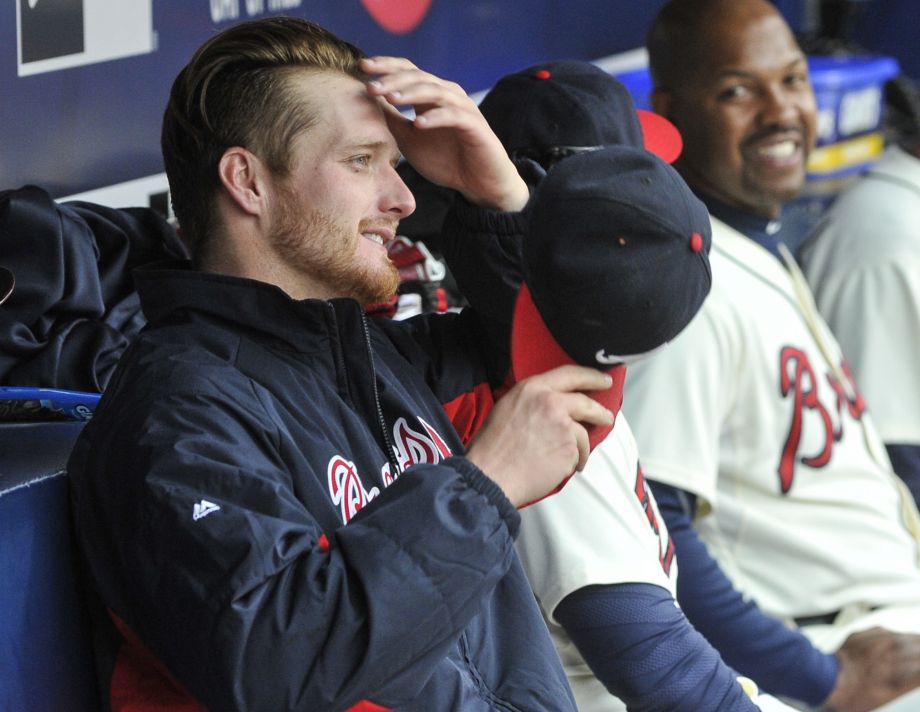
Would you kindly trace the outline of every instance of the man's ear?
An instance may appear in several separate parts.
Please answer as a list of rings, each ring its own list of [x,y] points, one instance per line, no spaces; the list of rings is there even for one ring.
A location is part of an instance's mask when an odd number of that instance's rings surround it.
[[[654,112],[671,120],[670,113],[672,98],[670,92],[656,87],[650,94],[650,100],[651,106]]]
[[[237,207],[246,213],[255,216],[263,214],[266,209],[268,197],[267,192],[267,167],[252,153],[243,147],[231,147],[225,151],[218,164],[218,172],[219,178],[228,196]]]

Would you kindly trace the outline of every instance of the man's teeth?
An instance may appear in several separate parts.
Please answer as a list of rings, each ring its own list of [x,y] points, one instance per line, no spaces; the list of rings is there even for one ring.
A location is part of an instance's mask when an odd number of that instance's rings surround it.
[[[794,141],[790,140],[786,140],[772,145],[762,147],[758,149],[758,155],[768,158],[777,159],[786,159],[792,157],[796,151],[796,145]]]
[[[377,243],[383,246],[384,242],[383,237],[378,234],[374,233],[363,233],[363,236],[368,239]]]

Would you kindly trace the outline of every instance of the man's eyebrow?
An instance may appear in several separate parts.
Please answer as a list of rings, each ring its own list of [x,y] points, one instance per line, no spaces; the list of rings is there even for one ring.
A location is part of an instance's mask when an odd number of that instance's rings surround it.
[[[743,79],[752,78],[756,78],[756,73],[740,69],[728,67],[715,72],[712,79],[720,80],[724,78],[739,78]],[[805,65],[807,68],[807,57],[803,54],[797,56],[788,62],[782,69],[788,71],[796,68],[800,65]]]
[[[347,152],[357,151],[376,152],[380,152],[388,148],[388,144],[384,141],[371,140],[363,141],[359,140],[344,145],[343,150]]]
[[[391,143],[380,140],[359,141],[347,144],[343,147],[343,151],[347,153],[357,152],[380,153],[387,153],[390,151]],[[394,164],[399,162],[403,157],[401,152],[397,149],[392,151],[390,159]]]

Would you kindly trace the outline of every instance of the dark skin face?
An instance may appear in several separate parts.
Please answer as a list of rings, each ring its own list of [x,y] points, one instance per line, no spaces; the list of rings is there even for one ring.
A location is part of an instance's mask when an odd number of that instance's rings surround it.
[[[701,30],[681,48],[681,75],[653,95],[655,109],[675,122],[684,137],[684,150],[676,166],[690,186],[726,203],[769,218],[778,216],[783,204],[798,194],[805,180],[805,163],[814,145],[816,130],[816,107],[804,56],[782,17],[769,4],[758,2],[727,3],[717,15],[700,23]]]

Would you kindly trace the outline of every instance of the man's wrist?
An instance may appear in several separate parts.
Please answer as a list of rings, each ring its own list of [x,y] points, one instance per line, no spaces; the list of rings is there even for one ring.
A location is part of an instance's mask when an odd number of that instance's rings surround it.
[[[530,197],[530,191],[528,185],[519,175],[515,174],[515,178],[506,189],[486,198],[463,193],[465,199],[472,204],[482,208],[504,212],[519,212],[524,209]]]

